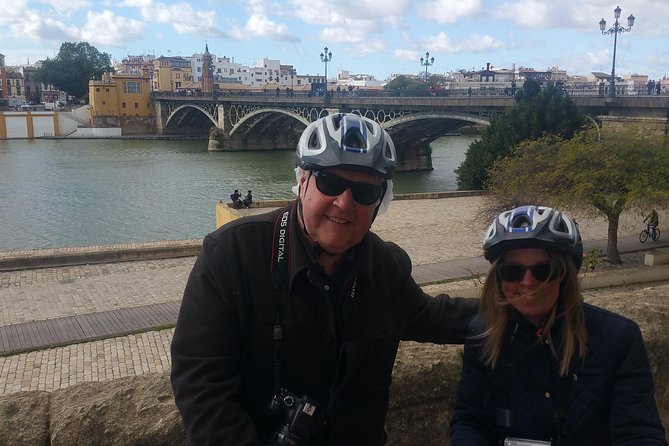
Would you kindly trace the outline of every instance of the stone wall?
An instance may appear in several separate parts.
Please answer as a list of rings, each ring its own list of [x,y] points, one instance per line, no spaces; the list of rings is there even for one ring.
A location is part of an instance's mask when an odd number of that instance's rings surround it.
[[[67,446],[74,445],[109,446],[164,445],[184,445],[184,432],[179,414],[174,404],[168,373],[146,375],[103,382],[84,383],[50,393],[38,391],[11,394],[0,398],[0,445]],[[454,390],[459,376],[461,363],[461,347],[406,342],[401,344],[395,367],[387,426],[393,445],[449,445],[449,422],[454,400]],[[612,295],[603,293],[587,300],[592,303],[615,311],[637,321],[643,332],[655,381],[656,397],[665,428],[669,427],[669,301],[663,293],[650,288],[641,294],[617,293]]]

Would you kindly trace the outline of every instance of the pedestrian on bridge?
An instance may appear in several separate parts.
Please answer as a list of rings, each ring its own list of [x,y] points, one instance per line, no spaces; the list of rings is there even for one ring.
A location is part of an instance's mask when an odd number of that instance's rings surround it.
[[[388,406],[391,375],[400,339],[424,342],[463,343],[468,322],[476,312],[478,300],[426,295],[411,277],[411,260],[399,246],[382,240],[369,230],[376,216],[386,210],[392,198],[392,178],[397,157],[391,137],[374,121],[352,114],[333,114],[309,124],[297,143],[296,200],[285,208],[262,215],[247,217],[228,223],[205,238],[202,250],[188,279],[172,343],[172,387],[191,445],[252,445],[263,444],[377,446],[386,444],[385,419]]]

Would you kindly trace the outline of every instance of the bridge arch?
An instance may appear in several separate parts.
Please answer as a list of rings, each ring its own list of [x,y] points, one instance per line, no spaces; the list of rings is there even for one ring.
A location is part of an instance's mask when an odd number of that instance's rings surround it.
[[[210,110],[211,106],[194,103],[186,103],[188,104],[179,105],[173,109],[167,111],[169,114],[165,122],[165,128],[169,127],[172,125],[177,128],[180,128],[182,124],[186,119],[190,118],[192,123],[196,118],[191,117],[191,112],[198,112],[205,116],[213,125],[218,125],[217,120],[217,114],[215,109]]]
[[[382,123],[382,125],[386,130],[416,121],[427,120],[441,120],[462,121],[469,122],[480,125],[488,126],[490,122],[489,118],[464,113],[442,112],[418,112],[416,113],[412,113],[404,114]]]
[[[299,114],[289,109],[266,107],[268,108],[259,108],[250,112],[245,115],[232,127],[228,133],[231,138],[242,128],[245,128],[245,136],[249,134],[255,127],[259,125],[264,118],[270,115],[283,115],[291,118],[306,126],[311,122]]]

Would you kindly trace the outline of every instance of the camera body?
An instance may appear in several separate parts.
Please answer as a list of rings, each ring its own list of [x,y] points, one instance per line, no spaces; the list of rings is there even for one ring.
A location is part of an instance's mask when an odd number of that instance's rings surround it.
[[[272,442],[275,445],[285,445],[296,446],[313,435],[319,432],[323,426],[324,422],[324,416],[323,411],[318,401],[305,395],[298,397],[285,388],[281,388],[273,397],[268,406],[268,411],[271,416],[279,420],[280,424],[275,433]]]

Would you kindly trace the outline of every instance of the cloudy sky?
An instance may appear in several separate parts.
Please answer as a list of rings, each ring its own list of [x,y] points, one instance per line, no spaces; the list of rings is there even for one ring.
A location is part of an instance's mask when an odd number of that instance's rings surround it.
[[[328,66],[329,78],[339,69],[371,74],[382,80],[393,73],[417,73],[425,70],[418,60],[428,51],[435,60],[429,71],[437,74],[460,69],[481,69],[488,62],[497,67],[530,67],[539,70],[557,66],[573,74],[587,74],[593,71],[611,72],[614,37],[600,35],[598,21],[604,17],[608,29],[613,25],[615,4],[610,0],[218,0],[193,1],[149,0],[41,0],[1,0],[0,8],[0,52],[6,56],[6,65],[16,65],[56,56],[62,42],[86,41],[115,58],[142,54],[186,56],[203,52],[206,43],[213,54],[232,58],[236,62],[249,65],[264,57],[294,65],[299,74],[322,74],[325,68],[319,56],[326,45],[334,55]],[[620,75],[636,73],[658,78],[669,74],[669,0],[623,0],[621,20],[626,25],[628,15],[634,14],[636,22],[631,32],[618,35],[616,73]]]

